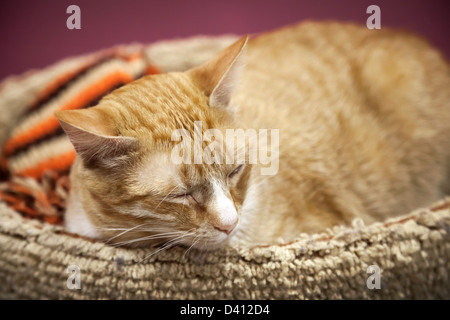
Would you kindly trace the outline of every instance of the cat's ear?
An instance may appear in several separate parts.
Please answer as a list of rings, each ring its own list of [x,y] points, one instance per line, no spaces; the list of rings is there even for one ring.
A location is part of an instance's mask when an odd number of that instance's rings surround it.
[[[56,111],[55,115],[72,143],[78,155],[86,162],[92,164],[109,166],[113,165],[118,158],[123,156],[135,149],[137,143],[136,139],[131,137],[117,136],[114,127],[113,123],[106,114],[97,108],[89,108],[91,109],[77,110]]]
[[[212,59],[203,64],[188,71],[191,76],[209,98],[211,107],[226,107],[229,103],[233,92],[238,84],[239,78],[244,66],[243,67],[244,54],[246,46],[248,40],[248,36],[245,36],[222,51]]]

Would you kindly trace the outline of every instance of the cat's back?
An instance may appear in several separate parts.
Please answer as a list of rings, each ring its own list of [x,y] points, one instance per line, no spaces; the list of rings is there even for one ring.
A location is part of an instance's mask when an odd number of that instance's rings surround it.
[[[254,99],[254,106],[240,110],[248,123],[261,124],[266,122],[253,111],[273,112],[274,120],[284,121],[286,116],[291,119],[297,115],[303,120],[306,108],[310,115],[317,112],[322,113],[327,109],[332,112],[342,111],[340,107],[348,108],[348,104],[342,102],[353,100],[358,104],[362,100],[370,99],[370,107],[382,108],[382,99],[392,99],[389,103],[397,103],[395,108],[389,107],[388,113],[398,112],[413,113],[413,117],[417,116],[413,110],[414,106],[395,100],[394,95],[398,97],[410,95],[412,100],[416,100],[415,93],[423,92],[428,95],[437,94],[439,99],[448,100],[450,90],[446,90],[449,83],[449,65],[437,50],[428,45],[426,41],[408,32],[391,30],[387,28],[379,30],[370,30],[363,26],[351,23],[331,22],[304,22],[262,34],[249,42],[242,88],[236,95],[237,103],[251,104],[247,98]],[[440,107],[441,111],[446,112],[450,107]],[[279,105],[275,111],[273,107],[274,102]],[[379,108],[378,112],[386,112]],[[410,90],[416,91],[411,95]]]
[[[263,34],[250,41],[241,87],[235,95],[235,104],[240,106],[240,116],[246,126],[257,128],[279,128],[285,140],[291,140],[295,137],[310,136],[309,142],[320,149],[319,144],[323,144],[324,148],[337,145],[343,137],[358,144],[357,136],[379,141],[389,137],[394,140],[398,139],[396,147],[400,145],[414,148],[414,144],[434,141],[437,145],[449,141],[450,123],[450,66],[440,53],[424,40],[409,32],[388,29],[372,30],[356,24],[335,22],[304,22]]]
[[[450,169],[450,73],[448,64],[438,51],[434,49],[423,40],[411,34],[387,29],[370,30],[362,26],[333,22],[305,22],[258,36],[249,43],[247,61],[240,88],[234,97],[234,104],[239,105],[240,118],[245,126],[252,128],[279,128],[280,144],[280,173],[271,179],[272,187],[296,208],[320,207],[326,202],[325,211],[337,211],[343,220],[350,221],[353,213],[366,213],[369,221],[382,219],[386,215],[399,214],[440,199],[444,189],[449,189]]]
[[[244,71],[241,88],[235,95],[237,105],[241,106],[240,115],[246,125],[257,127],[276,127],[280,128],[287,123],[311,122],[318,112],[323,113],[324,105],[333,103],[333,99],[340,99],[339,95],[346,86],[352,86],[353,76],[351,57],[357,43],[367,36],[367,31],[355,25],[327,22],[304,22],[261,34],[249,42],[245,60],[246,64]],[[307,122],[305,117],[311,117]]]

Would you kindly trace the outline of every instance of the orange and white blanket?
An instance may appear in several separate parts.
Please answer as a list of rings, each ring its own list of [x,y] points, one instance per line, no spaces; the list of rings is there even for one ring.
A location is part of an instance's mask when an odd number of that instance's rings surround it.
[[[193,41],[166,41],[146,46],[138,44],[116,47],[78,57],[66,59],[42,70],[29,72],[21,76],[6,79],[0,86],[0,147],[3,146],[0,156],[0,199],[6,202],[10,207],[28,217],[54,224],[61,224],[65,205],[65,201],[70,185],[68,176],[71,165],[75,157],[75,150],[54,115],[54,111],[87,108],[96,105],[101,98],[113,90],[142,76],[167,71],[181,71],[204,61],[235,39],[231,35],[212,39],[201,37]],[[174,58],[177,46],[181,49]]]

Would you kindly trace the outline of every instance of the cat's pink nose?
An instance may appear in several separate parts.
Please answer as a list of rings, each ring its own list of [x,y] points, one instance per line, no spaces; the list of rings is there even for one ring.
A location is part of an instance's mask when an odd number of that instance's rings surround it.
[[[219,231],[226,233],[228,235],[234,230],[238,223],[238,219],[237,219],[231,223],[225,224],[226,223],[221,223],[214,225],[214,228]]]

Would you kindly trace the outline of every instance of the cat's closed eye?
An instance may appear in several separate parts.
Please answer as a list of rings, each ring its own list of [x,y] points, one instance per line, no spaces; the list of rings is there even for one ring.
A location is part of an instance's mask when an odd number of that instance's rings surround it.
[[[234,177],[240,172],[243,167],[243,165],[241,165],[237,166],[228,176],[228,179],[232,179]]]
[[[177,202],[179,201],[183,202],[187,201],[189,202],[193,202],[198,204],[198,202],[196,198],[190,192],[186,192],[184,193],[172,195],[174,196],[170,197]]]

